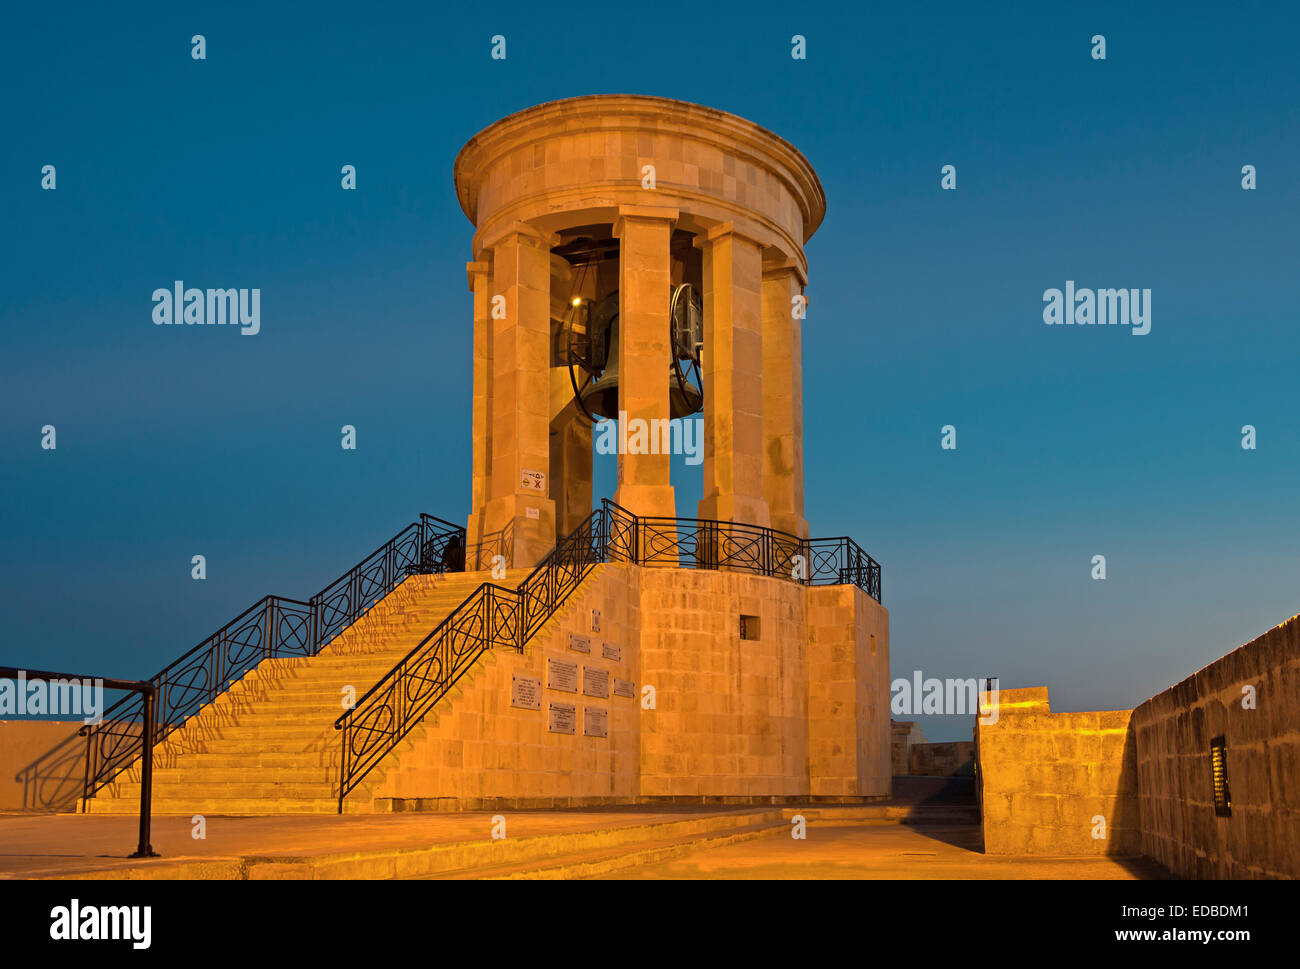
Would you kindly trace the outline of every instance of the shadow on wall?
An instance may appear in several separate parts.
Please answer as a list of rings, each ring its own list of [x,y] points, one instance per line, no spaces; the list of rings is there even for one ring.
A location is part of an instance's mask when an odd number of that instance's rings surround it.
[[[83,789],[86,758],[86,741],[77,735],[80,722],[25,721],[0,721],[0,811],[10,812],[57,813],[74,811]]]

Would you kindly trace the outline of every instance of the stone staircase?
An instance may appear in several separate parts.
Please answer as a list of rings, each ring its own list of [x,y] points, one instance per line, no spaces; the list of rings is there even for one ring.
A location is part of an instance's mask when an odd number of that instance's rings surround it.
[[[173,733],[155,750],[152,803],[153,813],[217,815],[317,813],[336,813],[340,736],[333,723],[344,711],[345,687],[359,699],[484,581],[495,581],[485,572],[410,576],[314,657],[267,659]],[[87,814],[137,814],[140,795],[140,764],[138,760],[83,805]],[[381,767],[348,797],[344,807],[350,812],[372,811],[370,792],[384,777]],[[498,584],[515,588],[531,570],[512,570]],[[460,684],[429,713],[429,720],[459,691]],[[474,677],[478,663],[461,681]]]

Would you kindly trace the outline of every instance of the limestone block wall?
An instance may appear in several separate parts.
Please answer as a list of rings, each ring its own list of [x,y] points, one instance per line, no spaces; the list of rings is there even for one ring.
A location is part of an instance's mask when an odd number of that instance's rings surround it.
[[[998,695],[997,723],[976,725],[976,751],[981,792],[985,852],[991,854],[1082,855],[1135,855],[1141,852],[1137,790],[1138,779],[1135,737],[1129,732],[1130,711],[1051,713],[1046,690],[1002,690]],[[1104,819],[1105,838],[1093,837],[1100,829],[1096,818]]]
[[[914,745],[926,742],[924,735],[916,721],[891,721],[891,771],[894,776],[904,776],[910,774],[911,749]]]
[[[807,588],[808,660],[809,792],[815,799],[886,795],[891,792],[889,690],[889,651],[887,611],[854,585]]]
[[[501,807],[559,807],[580,804],[631,803],[638,795],[639,717],[638,568],[624,565],[599,565],[522,655],[504,648],[484,654],[438,709],[438,722],[416,730],[410,749],[395,755],[396,763],[373,793],[376,808],[399,810],[468,810]],[[633,698],[584,696],[583,667],[595,668],[636,685]],[[541,710],[512,707],[512,679],[516,674],[541,681]],[[578,663],[577,692],[551,689],[547,658]],[[572,734],[550,731],[550,704],[574,706],[576,719]],[[608,710],[608,737],[584,736],[584,707]],[[572,650],[570,634],[587,638],[590,654]],[[620,646],[620,660],[605,659],[603,645]],[[600,612],[598,629],[593,628],[593,609]]]
[[[1139,783],[1142,851],[1184,878],[1300,878],[1300,617],[1293,617],[1136,708],[1132,715]],[[1227,818],[1215,816],[1209,742],[1217,736],[1224,736],[1231,814]]]
[[[969,741],[935,742],[911,745],[908,773],[915,776],[936,776],[940,777],[971,776],[974,772],[974,743]]]
[[[656,690],[656,710],[645,712],[642,733],[641,794],[646,797],[714,798],[806,795],[809,755],[805,588],[780,580],[736,573],[654,568],[642,570],[642,679]],[[740,639],[740,615],[759,617],[758,639]]]
[[[499,649],[481,658],[425,724],[390,759],[372,794],[377,810],[467,809],[666,801],[687,803],[820,798],[838,801],[889,795],[888,612],[855,587],[808,588],[778,579],[736,573],[609,564],[597,567],[524,654]],[[584,697],[580,674],[577,693],[555,688],[547,665],[553,659],[599,669],[631,686],[632,697]],[[541,711],[511,706],[512,682],[517,675],[542,681]],[[549,730],[548,707],[555,702],[576,707],[577,729],[570,735]],[[608,709],[608,737],[584,736],[583,711],[587,707]],[[589,639],[589,655],[571,649],[574,635]],[[604,644],[619,646],[618,659],[605,657]],[[753,617],[742,640],[740,616]],[[642,702],[646,687],[652,688],[654,703]],[[600,610],[600,628],[593,626],[592,610]]]

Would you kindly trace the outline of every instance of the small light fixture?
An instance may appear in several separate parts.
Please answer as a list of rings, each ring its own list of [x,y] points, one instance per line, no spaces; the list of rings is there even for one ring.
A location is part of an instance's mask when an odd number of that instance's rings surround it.
[[[571,302],[571,305],[575,307],[579,306],[581,302],[581,297],[574,297]]]
[[[1215,814],[1219,817],[1231,817],[1231,802],[1226,761],[1226,737],[1221,735],[1211,739],[1211,773]]]

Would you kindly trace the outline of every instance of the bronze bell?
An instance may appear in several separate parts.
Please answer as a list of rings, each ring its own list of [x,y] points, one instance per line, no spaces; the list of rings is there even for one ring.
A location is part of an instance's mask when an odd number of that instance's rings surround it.
[[[582,406],[593,416],[617,420],[619,412],[619,352],[619,310],[618,291],[613,291],[599,302],[590,316],[591,364],[604,369],[599,377],[581,389],[578,396]],[[673,362],[669,362],[664,376],[669,386],[670,418],[675,419],[685,417],[702,410],[703,400],[701,390],[689,381],[680,379],[677,368]]]

